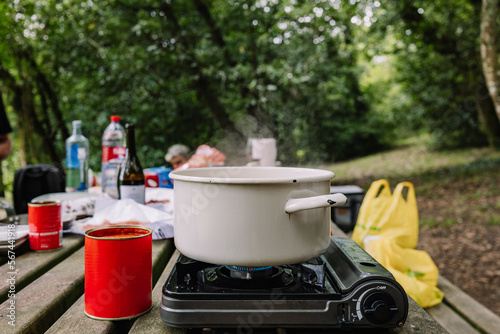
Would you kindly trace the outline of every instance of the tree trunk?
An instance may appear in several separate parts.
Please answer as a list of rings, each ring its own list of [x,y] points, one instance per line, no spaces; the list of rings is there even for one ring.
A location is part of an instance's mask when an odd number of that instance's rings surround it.
[[[46,105],[41,107],[46,111],[46,120],[47,124],[46,128],[47,136],[53,142],[58,131],[60,131],[62,138],[68,138],[70,135],[69,131],[65,124],[63,115],[59,107],[59,103],[57,95],[45,74],[42,71],[30,53],[26,53],[22,55],[28,62],[31,68],[35,73],[36,82],[38,87],[38,91],[41,99]],[[49,105],[56,124],[51,125],[48,118],[48,113]]]
[[[27,150],[26,135],[26,131],[23,127],[23,120],[19,118],[17,118],[17,136],[16,134],[17,139],[19,155],[19,162],[21,167],[25,167],[28,164],[27,159]]]
[[[479,118],[480,123],[487,138],[490,147],[500,149],[500,123],[498,119],[495,111],[495,107],[486,87],[484,85],[484,79],[480,81],[483,83],[476,88],[475,94],[477,106],[477,110]]]
[[[497,121],[500,120],[500,79],[498,62],[497,43],[497,30],[496,23],[499,11],[499,0],[483,0],[482,4],[481,21],[481,53],[483,69],[489,93],[494,104],[497,117]]]
[[[2,162],[3,161],[0,161],[0,197],[5,197],[5,192],[3,180]]]
[[[237,63],[232,59],[230,54],[226,46],[226,43],[220,30],[217,26],[210,12],[209,8],[206,3],[201,0],[194,0],[193,2],[195,7],[202,17],[207,25],[211,34],[213,42],[219,47],[224,56],[225,63],[229,65],[230,67],[234,67]]]
[[[12,105],[17,115],[18,123],[18,137],[21,155],[21,165],[31,164],[46,160],[46,157],[54,165],[62,169],[61,158],[57,150],[55,139],[58,131],[64,139],[70,136],[67,127],[65,126],[63,116],[58,103],[57,95],[47,78],[38,66],[30,53],[18,52],[18,58],[15,59],[18,66],[19,78],[15,78],[2,64],[0,59],[0,78],[13,93]],[[37,96],[33,94],[38,94],[41,105],[38,112],[36,100]],[[49,110],[52,114],[55,124],[51,124],[49,114]],[[24,60],[27,60],[28,68],[23,68]],[[34,83],[38,89],[34,90]],[[34,72],[35,76],[28,75]]]

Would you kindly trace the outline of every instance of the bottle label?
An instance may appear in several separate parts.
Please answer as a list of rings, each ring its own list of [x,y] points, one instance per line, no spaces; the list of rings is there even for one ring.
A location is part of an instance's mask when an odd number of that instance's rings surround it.
[[[121,185],[120,188],[120,197],[121,199],[130,198],[134,200],[140,204],[145,204],[145,185]]]
[[[123,159],[114,159],[105,164],[102,171],[103,175],[102,182],[102,191],[109,195],[113,198],[117,199],[119,198],[118,189],[118,181],[120,164],[122,163]]]
[[[78,168],[80,164],[79,159],[78,153],[80,146],[78,145],[73,144],[72,146],[71,144],[69,151],[67,155],[67,167],[70,168]]]
[[[113,159],[120,158],[124,157],[126,152],[126,148],[121,146],[110,147],[108,146],[103,146],[102,149],[102,162],[105,163]]]
[[[68,168],[66,172],[66,188],[70,188],[72,189],[67,189],[67,191],[76,191],[76,190],[80,185],[80,172],[79,168]]]
[[[66,159],[66,192],[79,191],[83,191],[87,190],[88,186],[88,172],[87,151],[85,147],[77,144],[71,144],[68,148]]]

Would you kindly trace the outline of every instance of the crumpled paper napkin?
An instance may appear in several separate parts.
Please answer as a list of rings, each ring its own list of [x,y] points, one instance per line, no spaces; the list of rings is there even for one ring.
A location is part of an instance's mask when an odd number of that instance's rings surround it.
[[[104,226],[121,225],[135,225],[148,227],[153,230],[152,240],[171,238],[174,236],[173,219],[173,210],[170,209],[172,202],[162,203],[162,210],[145,205],[140,204],[131,199],[127,199],[117,200],[109,198],[95,200],[94,217],[74,222],[65,232],[84,234],[87,230]]]

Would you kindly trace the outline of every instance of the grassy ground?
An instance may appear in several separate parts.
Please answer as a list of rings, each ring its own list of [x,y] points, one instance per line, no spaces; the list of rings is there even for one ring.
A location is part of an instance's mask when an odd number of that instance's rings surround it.
[[[487,148],[475,148],[440,152],[429,149],[427,144],[428,140],[424,137],[409,139],[403,142],[394,150],[380,153],[346,162],[328,165],[321,167],[334,171],[336,176],[332,183],[336,185],[347,184],[355,184],[367,190],[373,181],[383,178],[388,179],[393,188],[400,181],[409,181],[415,184],[417,197],[427,203],[421,203],[433,209],[428,216],[426,211],[421,212],[420,224],[432,226],[449,226],[455,223],[460,223],[468,219],[479,219],[484,223],[490,225],[500,225],[500,188],[499,184],[500,176],[500,152]]]
[[[400,181],[409,181],[414,184],[418,202],[420,228],[418,248],[429,253],[439,268],[441,274],[500,316],[500,248],[498,240],[500,240],[500,152],[486,148],[437,152],[428,148],[426,136],[406,140],[393,150],[346,162],[323,166],[323,168],[334,171],[336,176],[332,183],[336,185],[351,184],[357,185],[367,190],[372,182],[381,178],[388,179],[393,188]]]

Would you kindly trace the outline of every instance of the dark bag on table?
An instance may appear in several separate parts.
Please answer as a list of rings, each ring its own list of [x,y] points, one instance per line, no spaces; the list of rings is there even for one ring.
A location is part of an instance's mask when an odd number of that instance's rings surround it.
[[[14,180],[13,194],[14,200],[14,208],[17,214],[28,213],[28,204],[33,198],[48,193],[65,192],[65,176],[63,171],[49,164],[37,164],[27,166],[20,169],[16,170]]]

